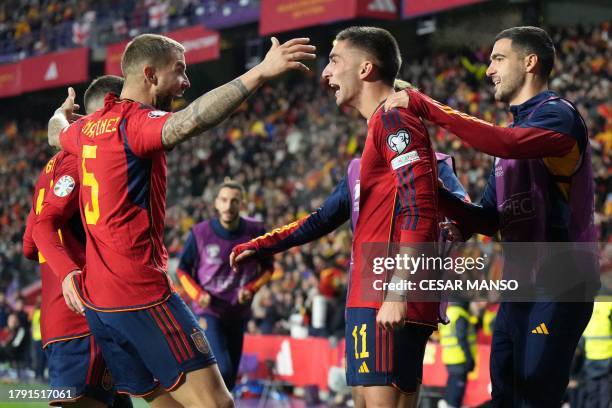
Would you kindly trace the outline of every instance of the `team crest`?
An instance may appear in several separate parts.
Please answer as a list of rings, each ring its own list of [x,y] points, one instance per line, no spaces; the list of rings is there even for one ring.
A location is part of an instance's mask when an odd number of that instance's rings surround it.
[[[217,258],[220,253],[220,248],[218,244],[210,244],[206,246],[206,252],[209,258]]]
[[[198,351],[199,351],[203,354],[209,354],[210,352],[210,348],[208,344],[207,340],[204,334],[201,330],[193,328],[194,332],[191,335],[191,337]]]
[[[53,188],[54,194],[59,197],[64,197],[70,194],[73,190],[75,186],[75,181],[72,177],[68,175],[64,175],[56,182]]]
[[[151,111],[148,113],[148,117],[151,118],[159,118],[164,116],[168,114],[168,112],[159,110],[154,110],[156,111]]]
[[[102,388],[107,391],[111,390],[114,384],[113,385],[113,380],[110,372],[106,367],[105,369],[102,377],[101,384]]]
[[[390,149],[396,153],[399,154],[403,153],[410,144],[411,142],[411,136],[409,132],[405,129],[401,129],[396,132],[398,133],[390,134],[387,138],[387,144]]]

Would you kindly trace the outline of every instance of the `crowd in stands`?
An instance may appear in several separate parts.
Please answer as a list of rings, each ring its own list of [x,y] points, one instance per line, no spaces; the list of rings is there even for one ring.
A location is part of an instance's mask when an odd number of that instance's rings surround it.
[[[165,239],[171,258],[178,257],[191,227],[196,223],[214,215],[213,202],[214,187],[227,176],[244,184],[247,191],[245,214],[263,219],[268,227],[281,226],[306,215],[321,204],[345,173],[349,160],[360,152],[366,135],[366,123],[352,111],[339,112],[332,94],[313,73],[310,77],[264,86],[229,119],[206,136],[189,141],[168,154],[168,206]],[[342,317],[351,239],[347,225],[317,242],[276,256],[274,279],[256,295],[253,304],[253,318],[247,327],[250,333],[278,333],[302,335],[342,336]],[[600,242],[610,242],[612,218],[612,158],[612,92],[610,78],[612,71],[612,42],[608,23],[587,29],[551,29],[558,51],[558,57],[551,83],[551,88],[576,103],[588,125],[596,180],[596,219]],[[21,240],[36,175],[52,154],[47,145],[43,118],[38,122],[17,122],[6,117],[0,121],[0,290],[0,332],[14,336],[24,320],[9,309],[2,293],[9,286],[30,281],[36,266],[21,256]],[[490,81],[484,77],[489,49],[458,53],[441,52],[406,62],[401,76],[433,97],[461,110],[493,122],[507,124],[511,119],[506,109],[493,101]],[[479,200],[492,165],[492,157],[476,152],[445,131],[430,125],[430,134],[437,150],[451,154],[456,158],[458,176],[474,202]],[[324,316],[313,314],[313,305],[322,300],[326,299]],[[57,2],[41,1],[38,6],[49,12]],[[67,2],[74,7],[73,14],[78,16],[81,2]],[[5,36],[8,16],[5,9],[4,26],[0,22],[0,30]],[[24,7],[17,8],[26,19],[31,13]],[[0,339],[0,354],[8,344]],[[62,19],[71,13],[63,12]]]
[[[259,0],[94,0],[5,0],[0,3],[0,61],[9,62],[44,53],[82,46],[101,46],[133,37],[143,32],[165,32],[175,28],[193,25],[199,22],[206,22],[207,18],[222,15],[226,16],[240,9],[258,9]]]

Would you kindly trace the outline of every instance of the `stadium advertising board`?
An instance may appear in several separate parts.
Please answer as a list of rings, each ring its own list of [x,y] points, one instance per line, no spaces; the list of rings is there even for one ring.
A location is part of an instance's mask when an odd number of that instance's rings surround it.
[[[332,366],[342,367],[342,359],[345,354],[345,340],[332,347],[326,338],[309,337],[302,339],[298,339],[287,336],[273,335],[247,335],[244,340],[244,351],[241,364],[241,372],[247,374],[252,378],[267,379],[266,361],[272,361],[276,363],[277,374],[279,378],[296,386],[316,385],[322,390],[328,390],[328,374]],[[490,399],[489,389],[490,383],[489,361],[490,357],[490,344],[478,344],[477,349],[476,368],[468,375],[467,390],[463,405],[472,407],[481,405]],[[423,361],[423,386],[428,387],[445,387],[448,375],[446,367],[442,360],[442,348],[439,343],[429,342],[426,349]],[[258,364],[249,364],[250,359],[255,359]]]
[[[260,34],[265,35],[333,22],[352,19],[358,17],[366,17],[386,19],[397,19],[398,6],[396,0],[295,0],[291,1],[281,0],[262,0],[261,5]]]
[[[407,18],[438,12],[447,9],[467,5],[484,1],[485,0],[403,0],[402,9],[402,17]]]
[[[80,48],[26,59],[18,63],[0,66],[0,97],[4,97],[16,95],[26,92],[85,82],[88,78],[88,48]]]
[[[21,93],[20,82],[20,64],[18,63],[12,64],[0,65],[0,97],[5,97],[17,95]]]
[[[205,26],[214,29],[218,29],[231,27],[243,24],[252,23],[259,20],[260,12],[259,4],[252,2],[242,7],[239,2],[226,2],[216,13],[210,14],[205,14],[200,21]]]
[[[32,91],[88,81],[88,72],[89,48],[80,48],[71,50],[49,54],[24,60],[21,65],[22,92]]]
[[[170,32],[163,34],[174,39],[182,44],[186,50],[185,56],[187,64],[191,64],[215,59],[219,58],[220,52],[220,37],[218,31],[208,30],[201,26],[195,26]],[[120,64],[122,54],[128,42],[112,44],[107,47],[107,53],[105,69],[106,74],[121,75],[121,68]]]

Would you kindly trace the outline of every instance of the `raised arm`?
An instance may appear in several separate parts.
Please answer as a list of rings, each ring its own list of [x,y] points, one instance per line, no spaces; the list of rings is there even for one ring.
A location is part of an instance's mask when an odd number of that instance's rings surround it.
[[[332,193],[319,208],[309,215],[299,220],[271,231],[243,244],[238,245],[234,248],[230,257],[230,263],[233,267],[250,256],[255,255],[261,259],[313,241],[331,232],[350,219],[351,205],[347,179],[343,178]]]
[[[409,97],[409,107],[414,113],[443,127],[456,135],[478,150],[497,157],[512,159],[533,159],[551,157],[560,157],[568,154],[578,145],[583,145],[586,141],[586,136],[583,129],[575,129],[576,120],[571,109],[559,101],[551,101],[539,108],[528,121],[518,127],[509,128],[497,126],[453,109],[434,100],[416,90],[409,90],[405,90]]]
[[[315,59],[315,47],[308,44],[309,38],[298,38],[290,40],[281,45],[276,38],[272,36],[272,45],[262,62],[241,76],[228,83],[206,93],[194,101],[184,109],[171,116],[164,125],[162,133],[162,144],[168,149],[190,138],[203,133],[221,122],[231,114],[261,85],[268,80],[294,68],[305,72],[309,70],[300,60]]]

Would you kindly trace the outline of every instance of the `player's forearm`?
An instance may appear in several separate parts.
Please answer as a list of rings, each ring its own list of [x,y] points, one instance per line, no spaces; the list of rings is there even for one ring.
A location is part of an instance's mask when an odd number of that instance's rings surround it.
[[[272,271],[267,270],[260,277],[252,281],[245,285],[246,289],[251,291],[251,292],[255,293],[262,287],[271,280],[272,275]]]
[[[41,213],[33,229],[32,235],[35,243],[51,269],[61,282],[71,271],[80,270],[80,268],[73,260],[68,253],[60,238],[58,231],[60,224],[56,219]]]
[[[48,122],[48,141],[49,145],[57,148],[61,148],[59,137],[61,130],[65,127],[70,125],[68,121],[60,109],[58,109]]]
[[[188,273],[183,270],[179,268],[177,271],[177,275],[182,286],[187,294],[192,300],[197,301],[201,295],[205,291]]]
[[[36,260],[37,256],[38,250],[32,238],[32,232],[34,221],[34,212],[31,210],[27,218],[26,227],[22,241],[23,253],[25,257],[31,260]]]
[[[466,202],[457,197],[441,186],[438,190],[438,197],[439,211],[446,217],[456,222],[464,237],[468,236],[475,233],[491,236],[495,234],[499,229],[499,218],[496,210],[487,208]]]
[[[162,133],[162,142],[165,148],[170,148],[192,137],[199,135],[220,123],[235,111],[251,94],[261,84],[262,80],[257,70],[254,68],[248,72],[228,83],[210,91],[198,98],[184,109],[172,115],[164,125]]]
[[[476,149],[488,154],[498,157],[512,159],[534,159],[548,157],[559,157],[568,154],[575,145],[575,140],[569,136],[551,130],[533,127],[522,127],[508,128],[500,127],[458,111],[440,103],[415,90],[408,90],[410,101],[410,108],[418,115],[448,130],[471,145]]]
[[[291,248],[309,243],[318,239],[326,235],[336,229],[346,221],[346,219],[340,218],[335,220],[321,216],[319,209],[317,211],[295,222],[276,229],[260,237],[256,238],[257,242],[259,256],[268,256],[285,251]]]

